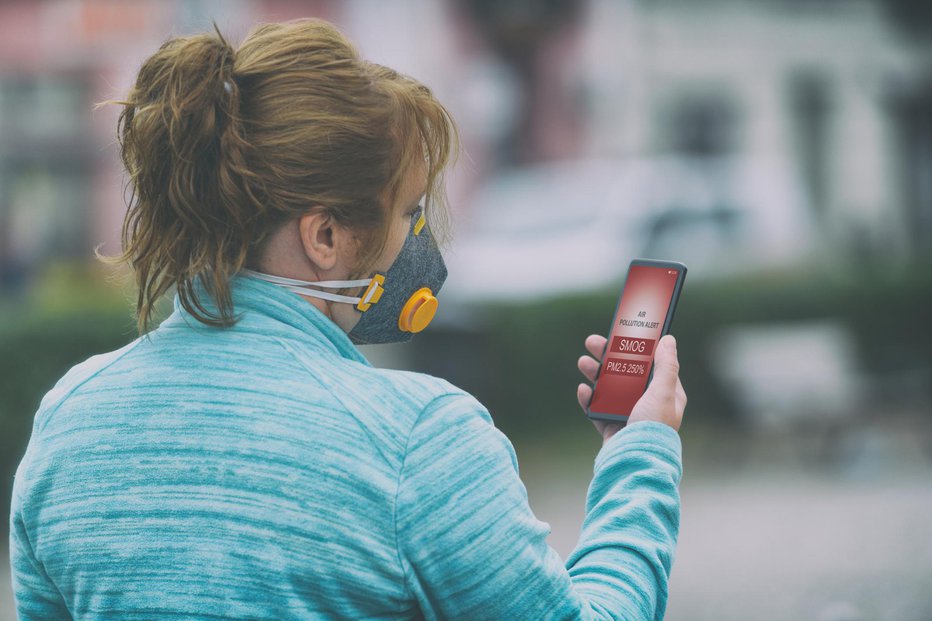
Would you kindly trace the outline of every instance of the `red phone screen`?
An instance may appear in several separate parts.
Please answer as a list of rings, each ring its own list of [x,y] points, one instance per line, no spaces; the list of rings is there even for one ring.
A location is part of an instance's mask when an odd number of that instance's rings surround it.
[[[596,388],[589,405],[589,412],[628,416],[646,388],[655,348],[662,332],[679,274],[678,269],[641,265],[632,265],[629,270],[623,293],[617,310],[601,368],[597,379]]]

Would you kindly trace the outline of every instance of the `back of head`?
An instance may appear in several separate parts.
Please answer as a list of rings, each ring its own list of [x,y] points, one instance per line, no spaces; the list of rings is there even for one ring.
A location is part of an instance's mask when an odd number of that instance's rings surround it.
[[[118,126],[121,155],[132,192],[123,228],[123,253],[114,260],[126,262],[133,268],[138,288],[137,313],[140,332],[147,330],[155,302],[174,285],[183,308],[208,325],[227,326],[234,322],[229,280],[257,258],[270,231],[315,209],[326,210],[340,224],[356,232],[359,251],[352,279],[364,275],[386,246],[392,209],[406,171],[420,160],[427,165],[430,226],[442,229],[449,222],[442,173],[456,149],[456,129],[449,114],[424,85],[389,68],[362,60],[352,44],[335,28],[323,20],[307,19],[256,27],[236,50],[218,32],[170,39],[142,65],[136,81],[125,100],[113,102],[123,106]],[[217,313],[210,312],[196,295],[195,280],[199,277],[216,303]]]

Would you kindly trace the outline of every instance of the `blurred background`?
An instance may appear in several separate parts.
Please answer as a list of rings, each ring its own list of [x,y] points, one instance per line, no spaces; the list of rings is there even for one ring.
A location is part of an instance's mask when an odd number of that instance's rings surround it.
[[[565,558],[576,543],[599,437],[576,403],[577,361],[588,333],[606,334],[629,261],[636,256],[684,261],[690,269],[674,324],[689,403],[683,425],[682,526],[671,581],[668,620],[932,620],[932,250],[932,4],[913,0],[320,0],[63,0],[0,2],[0,509],[8,516],[11,483],[40,398],[71,365],[134,339],[133,292],[126,274],[98,264],[92,249],[117,254],[126,194],[115,141],[117,109],[93,104],[126,93],[142,61],[169,36],[209,30],[213,19],[235,45],[256,22],[318,15],[339,25],[368,58],[411,74],[431,87],[458,120],[467,152],[448,180],[456,221],[454,242],[445,254],[450,272],[434,324],[409,344],[362,348],[374,365],[413,369],[447,378],[478,396],[515,445],[532,507],[552,528],[551,543]],[[0,554],[0,620],[13,619],[4,518]]]

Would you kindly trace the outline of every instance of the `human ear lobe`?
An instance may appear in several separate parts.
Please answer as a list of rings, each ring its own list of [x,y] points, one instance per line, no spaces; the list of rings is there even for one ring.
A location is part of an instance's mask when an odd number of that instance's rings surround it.
[[[334,229],[335,224],[330,216],[322,211],[319,211],[300,217],[298,221],[299,234],[304,251],[308,259],[321,270],[331,270],[337,262],[336,234]]]

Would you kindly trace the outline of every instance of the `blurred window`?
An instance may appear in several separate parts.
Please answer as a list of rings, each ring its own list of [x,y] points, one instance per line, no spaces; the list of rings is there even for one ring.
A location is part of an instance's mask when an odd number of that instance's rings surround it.
[[[82,133],[88,115],[89,85],[86,79],[80,75],[15,75],[11,76],[0,76],[0,132],[5,135],[20,136],[31,138],[60,138],[69,134]]]
[[[827,190],[829,167],[829,124],[834,105],[829,75],[813,69],[797,70],[790,75],[788,86],[789,98],[796,131],[797,159],[800,173],[805,183],[811,205],[817,217],[821,219],[826,215],[827,205]]]
[[[903,86],[890,98],[890,111],[893,117],[900,160],[900,182],[913,252],[917,256],[932,254],[932,78]]]
[[[0,76],[0,286],[16,285],[48,259],[67,257],[89,257],[88,232],[91,217],[90,190],[98,154],[87,121],[90,109],[90,83],[84,74],[44,75],[15,74]]]

